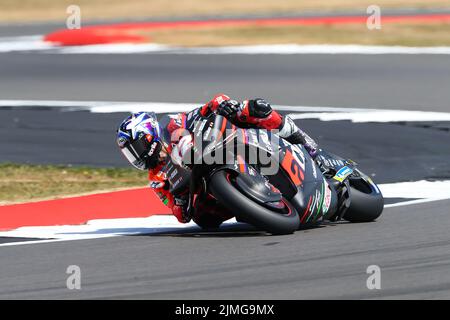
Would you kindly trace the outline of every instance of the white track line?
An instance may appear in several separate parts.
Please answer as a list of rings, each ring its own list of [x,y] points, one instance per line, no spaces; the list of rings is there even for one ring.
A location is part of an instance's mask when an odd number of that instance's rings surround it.
[[[39,35],[31,35],[33,36],[8,37],[0,38],[0,53],[14,52],[29,51],[40,51],[45,50],[54,49],[54,45],[43,41],[42,39],[43,37]]]
[[[419,198],[440,200],[443,199],[450,199],[450,180],[438,181],[433,181],[419,180],[421,181],[409,182],[404,182],[385,184],[381,184],[380,188],[385,197],[396,198],[410,198],[415,199]]]
[[[390,54],[433,54],[446,55],[450,54],[450,47],[413,47],[391,46],[374,46],[352,45],[305,45],[289,44],[267,45],[237,46],[207,47],[188,48],[167,46],[158,44],[108,44],[104,45],[95,45],[64,47],[52,51],[49,53],[70,54],[123,54],[142,53],[165,54],[186,54],[201,55],[224,54],[244,54],[248,55],[265,54],[288,55],[299,54],[358,54],[367,55]]]
[[[192,222],[185,224],[180,224],[173,215],[156,215],[145,218],[105,219],[92,220],[83,225],[22,227],[15,230],[0,232],[0,237],[36,238],[49,239],[47,240],[27,241],[15,242],[0,244],[0,246],[11,246],[65,241],[84,240],[128,235],[147,234],[161,234],[185,232],[197,232],[202,230]],[[450,180],[446,181],[438,181],[432,182],[423,180],[421,181],[384,184],[378,185],[386,198],[418,198],[420,199],[385,205],[386,208],[411,205],[442,200],[450,199]],[[223,224],[228,227],[240,225],[234,219],[230,219]]]
[[[0,244],[0,246],[9,246],[66,241],[84,240],[113,237],[127,235],[152,234],[162,234],[186,232],[198,232],[202,230],[193,222],[183,224],[179,223],[175,217],[170,215],[155,215],[147,218],[104,219],[92,220],[83,225],[49,226],[43,226],[23,227],[9,231],[0,232],[0,237],[33,238],[40,238],[48,240],[40,240],[13,242]],[[242,225],[233,218],[225,222],[221,228],[232,226]]]
[[[158,51],[154,48],[148,52],[159,53],[184,54],[203,54],[207,55],[216,54],[245,54],[249,55],[262,54],[290,55],[297,54],[359,54],[366,55],[389,54],[433,54],[446,55],[450,54],[450,47],[412,47],[390,46],[373,46],[351,45],[308,45],[286,44],[281,44],[277,45],[264,45],[242,46],[209,47],[191,48],[168,48]],[[110,44],[109,51],[104,47],[101,53],[133,53],[137,51],[144,52],[139,48],[137,48],[132,45],[122,45],[119,49]],[[81,47],[77,49],[73,48],[61,50],[61,53],[85,53],[89,48]]]
[[[113,44],[91,45],[61,47],[57,45],[43,41],[43,35],[34,35],[30,36],[10,37],[0,38],[0,52],[22,52],[33,51],[45,53],[62,54],[174,54],[193,54],[197,55],[208,54],[245,54],[249,55],[262,54],[293,55],[291,54],[357,54],[368,55],[391,54],[415,54],[450,55],[450,47],[445,46],[437,47],[420,47],[386,46],[344,45],[309,45],[287,44],[260,45],[238,46],[209,47],[187,48],[170,46],[152,43],[144,44]]]
[[[446,199],[416,199],[418,200],[413,200],[400,202],[391,204],[388,204],[384,205],[384,208],[388,208],[404,206],[408,206],[413,205],[426,203],[444,200],[448,200]]]
[[[322,106],[295,106],[277,105],[273,107],[280,111],[295,112],[289,115],[294,119],[318,119],[322,121],[328,121],[349,120],[353,122],[387,122],[418,121],[450,121],[450,113],[441,112],[395,110],[376,109],[364,108],[342,108]],[[188,111],[193,109],[202,105],[202,103],[178,103],[156,102],[128,102],[106,101],[68,101],[46,100],[0,100],[0,109],[12,107],[19,108],[36,108],[43,107],[58,108],[64,111],[78,111],[83,110],[95,113],[134,112],[141,111],[153,111],[157,113],[174,113]]]
[[[379,185],[382,194],[387,198],[392,198],[417,199],[385,205],[385,208],[403,206],[450,199],[450,180],[442,181],[430,181],[420,180],[422,181],[408,182],[403,182]]]
[[[291,118],[296,119],[318,119],[322,121],[330,121],[349,120],[356,123],[371,122],[398,122],[429,121],[450,121],[450,113],[418,111],[394,110],[363,110],[365,111],[339,112],[341,113],[333,112],[329,112],[317,113],[319,112],[296,114],[290,114]]]

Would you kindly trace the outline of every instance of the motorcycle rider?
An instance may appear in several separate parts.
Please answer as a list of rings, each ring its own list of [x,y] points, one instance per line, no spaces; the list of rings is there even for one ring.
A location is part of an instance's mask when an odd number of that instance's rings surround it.
[[[292,144],[302,144],[313,158],[315,157],[318,147],[315,141],[303,131],[297,127],[290,117],[280,115],[277,111],[273,110],[270,104],[261,98],[246,100],[239,102],[224,94],[219,94],[202,106],[188,113],[180,113],[165,125],[161,125],[153,112],[142,112],[134,113],[123,121],[117,131],[117,142],[120,149],[130,163],[139,170],[148,170],[150,185],[162,202],[170,208],[179,222],[186,223],[193,219],[198,225],[218,225],[222,222],[232,217],[227,212],[222,212],[213,205],[208,206],[208,200],[201,204],[202,208],[196,207],[200,215],[195,217],[188,216],[187,207],[188,203],[187,198],[188,190],[180,194],[174,195],[169,192],[169,185],[164,168],[168,156],[176,163],[181,163],[183,157],[192,147],[192,135],[177,136],[173,134],[178,129],[182,129],[187,117],[204,117],[212,112],[222,115],[241,128],[258,128],[270,130],[279,130],[278,135]],[[215,221],[208,221],[208,219],[219,219]],[[201,215],[202,211],[210,214]]]

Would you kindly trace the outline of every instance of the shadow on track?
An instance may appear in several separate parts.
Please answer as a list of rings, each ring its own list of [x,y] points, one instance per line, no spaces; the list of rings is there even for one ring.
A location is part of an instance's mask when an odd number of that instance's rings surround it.
[[[243,223],[226,223],[219,228],[202,230],[199,226],[191,226],[184,228],[163,227],[149,228],[109,228],[99,229],[87,232],[68,232],[58,233],[61,235],[106,235],[110,234],[119,236],[138,237],[172,237],[195,238],[222,238],[245,237],[271,237],[272,235],[251,225]],[[329,221],[319,224],[302,226],[297,232],[303,232],[308,233],[320,229],[339,225],[347,222],[343,221],[339,222],[327,222]]]
[[[245,237],[271,237],[272,235],[264,231],[247,224],[240,223],[238,224],[224,226],[220,228],[203,230],[199,228],[195,230],[182,230],[174,232],[143,234],[135,234],[129,236],[169,237],[199,238],[222,238]],[[329,222],[325,222],[321,224],[311,225],[301,227],[297,232],[308,232],[328,227],[348,222],[341,222],[335,223]]]

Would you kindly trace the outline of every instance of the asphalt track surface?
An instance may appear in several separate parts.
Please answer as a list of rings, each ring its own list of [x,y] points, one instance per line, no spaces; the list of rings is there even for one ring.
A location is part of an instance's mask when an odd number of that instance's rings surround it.
[[[0,298],[49,298],[222,299],[252,298],[256,299],[363,298],[450,298],[449,250],[450,200],[386,209],[381,219],[374,223],[360,224],[338,223],[301,231],[289,236],[269,236],[255,231],[231,230],[213,233],[146,235],[4,247],[0,248]],[[224,91],[239,98],[246,96],[262,96],[281,104],[344,106],[449,111],[450,62],[447,56],[192,56],[162,55],[80,56],[33,54],[1,54],[0,59],[0,98],[31,99],[116,100],[190,102],[205,100],[218,91]],[[301,125],[331,151],[351,157],[360,162],[363,170],[376,174],[375,180],[379,182],[449,177],[448,129],[437,124],[427,127],[422,124],[352,124],[348,122],[323,122],[308,120]],[[124,114],[90,114],[86,112],[12,110],[0,110],[1,150],[0,161],[123,165],[113,148],[114,128]],[[82,290],[66,289],[67,266],[80,265],[82,273]],[[366,268],[373,264],[381,267],[381,290],[368,291]]]
[[[268,236],[252,232],[203,233],[195,234],[152,236],[135,236],[93,240],[64,242],[1,248],[0,253],[2,264],[0,271],[0,298],[69,299],[87,298],[170,299],[358,299],[385,298],[401,299],[412,298],[450,298],[450,236],[448,232],[450,200],[426,204],[386,209],[383,217],[377,222],[357,225],[346,223],[302,231],[286,236]],[[77,264],[81,269],[81,290],[70,290],[66,288],[67,266]],[[378,265],[381,269],[381,290],[368,290],[366,286],[368,276],[366,272],[368,265]]]
[[[450,100],[449,80],[450,76],[450,55],[386,55],[376,56],[354,55],[181,55],[171,54],[95,55],[78,55],[6,53],[0,55],[0,99],[100,100],[104,101],[201,102],[222,91],[237,98],[262,96],[276,104],[293,105],[318,105],[340,107],[362,107],[434,111],[448,111]]]

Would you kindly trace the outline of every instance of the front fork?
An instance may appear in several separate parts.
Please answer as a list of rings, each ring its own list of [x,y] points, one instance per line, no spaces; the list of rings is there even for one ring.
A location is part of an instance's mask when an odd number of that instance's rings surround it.
[[[345,181],[340,182],[334,179],[327,179],[327,183],[333,188],[336,193],[337,201],[337,208],[334,214],[329,217],[328,220],[333,221],[340,221],[350,206],[351,202],[351,190],[350,185],[348,179],[343,180]]]

